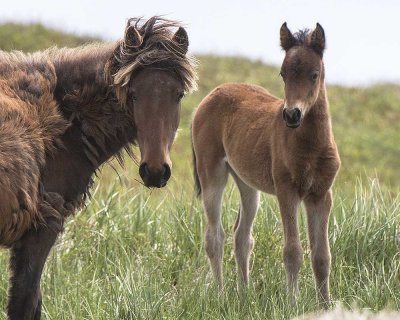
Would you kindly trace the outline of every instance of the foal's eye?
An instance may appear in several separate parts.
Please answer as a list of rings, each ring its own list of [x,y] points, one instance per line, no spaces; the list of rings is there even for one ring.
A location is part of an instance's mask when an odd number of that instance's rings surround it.
[[[319,76],[319,72],[317,71],[316,71],[312,73],[311,78],[313,82],[316,82]]]
[[[132,94],[132,99],[133,101],[137,101],[137,96],[133,95]]]

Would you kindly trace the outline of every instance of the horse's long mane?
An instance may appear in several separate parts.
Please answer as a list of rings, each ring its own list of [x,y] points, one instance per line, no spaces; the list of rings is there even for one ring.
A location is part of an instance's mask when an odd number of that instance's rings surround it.
[[[196,60],[185,52],[174,37],[174,31],[180,27],[179,23],[159,17],[154,17],[145,22],[140,18],[133,18],[128,21],[123,39],[113,43],[93,43],[75,48],[60,48],[54,47],[36,53],[8,52],[0,51],[0,77],[9,78],[18,74],[16,86],[20,98],[26,94],[43,95],[35,80],[39,74],[49,81],[49,91],[57,103],[59,112],[70,124],[74,123],[84,135],[85,153],[90,162],[97,168],[103,158],[110,153],[122,164],[123,160],[122,153],[123,149],[127,150],[129,155],[133,157],[131,147],[136,141],[136,133],[132,119],[132,108],[119,108],[126,103],[130,78],[144,68],[152,68],[163,69],[176,76],[183,83],[186,93],[196,89]],[[122,145],[122,150],[116,150],[115,141]],[[32,78],[27,83],[25,74],[29,74]],[[129,126],[130,130],[123,130]]]
[[[141,18],[133,18],[128,21],[125,31],[125,36],[118,44],[114,51],[114,55],[107,63],[105,72],[108,82],[115,86],[116,94],[122,104],[126,103],[128,84],[133,74],[143,68],[153,68],[169,70],[174,72],[184,85],[185,91],[189,92],[195,89],[197,79],[195,70],[196,62],[194,58],[186,55],[177,42],[173,40],[173,33],[171,29],[180,27],[179,23],[159,17],[152,17],[143,24]]]

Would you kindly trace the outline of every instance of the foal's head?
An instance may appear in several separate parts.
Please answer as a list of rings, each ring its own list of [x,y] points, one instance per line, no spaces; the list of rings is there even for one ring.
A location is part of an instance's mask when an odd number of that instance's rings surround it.
[[[297,128],[300,124],[305,115],[315,103],[318,97],[321,85],[323,85],[324,77],[323,52],[325,48],[325,37],[323,28],[317,23],[316,28],[311,33],[307,30],[301,31],[293,35],[285,23],[281,26],[280,35],[281,47],[285,50],[286,54],[281,69],[280,73],[285,84],[285,104],[283,110],[283,117],[288,127]]]
[[[128,21],[124,38],[114,52],[114,57],[109,61],[108,72],[116,91],[117,97],[123,106],[129,110],[133,116],[137,142],[140,148],[141,158],[139,173],[145,185],[149,187],[164,187],[171,175],[171,162],[169,154],[179,124],[180,116],[181,100],[186,92],[191,91],[195,86],[196,77],[192,58],[186,56],[189,43],[186,31],[175,22],[157,17],[153,17],[142,25],[140,19],[132,19]],[[175,27],[179,27],[174,34],[170,29]]]

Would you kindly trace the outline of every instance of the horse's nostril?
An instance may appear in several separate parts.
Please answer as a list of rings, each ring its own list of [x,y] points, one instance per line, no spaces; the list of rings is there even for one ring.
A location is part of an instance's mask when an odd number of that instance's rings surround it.
[[[169,180],[169,179],[171,175],[171,170],[169,165],[164,163],[163,168],[162,176],[165,181]]]
[[[165,186],[171,175],[171,170],[169,165],[168,164],[164,164],[160,169],[151,169],[145,162],[140,165],[139,169],[139,173],[145,185],[149,187],[156,187],[160,188]]]
[[[149,176],[150,174],[150,173],[147,163],[144,163],[144,170],[145,174]]]
[[[150,174],[147,163],[142,163],[139,168],[139,174],[141,177],[143,179],[150,176]]]

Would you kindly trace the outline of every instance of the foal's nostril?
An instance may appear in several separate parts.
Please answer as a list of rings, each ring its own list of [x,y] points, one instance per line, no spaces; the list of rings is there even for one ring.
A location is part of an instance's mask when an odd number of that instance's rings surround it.
[[[287,108],[283,109],[282,116],[283,116],[283,120],[286,121],[287,121],[287,109],[285,109]]]
[[[290,109],[284,108],[283,111],[282,115],[285,122],[292,124],[298,123],[301,119],[301,110],[298,108]]]
[[[299,121],[301,117],[301,113],[300,109],[296,108],[293,111],[292,118],[293,122],[297,122]]]

